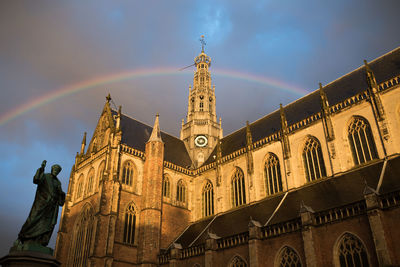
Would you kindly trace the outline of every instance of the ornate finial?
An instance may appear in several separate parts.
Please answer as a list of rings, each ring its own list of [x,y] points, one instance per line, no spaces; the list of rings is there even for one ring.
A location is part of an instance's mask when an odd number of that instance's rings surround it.
[[[201,38],[199,39],[202,45],[202,52],[204,52],[204,47],[206,44],[205,40],[204,39],[204,35],[201,35]]]
[[[107,102],[109,103],[111,100],[110,92],[106,97]]]

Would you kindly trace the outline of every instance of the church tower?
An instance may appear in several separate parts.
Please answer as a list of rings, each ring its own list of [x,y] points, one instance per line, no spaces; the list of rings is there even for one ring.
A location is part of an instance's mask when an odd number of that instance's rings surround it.
[[[216,145],[219,138],[222,138],[223,134],[221,124],[221,119],[217,122],[215,98],[215,86],[211,84],[211,76],[209,70],[211,63],[211,58],[205,54],[204,49],[205,42],[204,39],[204,35],[200,40],[202,44],[202,51],[194,60],[194,65],[196,66],[196,70],[194,74],[193,87],[189,86],[188,109],[186,120],[186,124],[183,119],[180,137],[184,142],[191,158],[194,163],[195,167],[200,167],[208,157]]]

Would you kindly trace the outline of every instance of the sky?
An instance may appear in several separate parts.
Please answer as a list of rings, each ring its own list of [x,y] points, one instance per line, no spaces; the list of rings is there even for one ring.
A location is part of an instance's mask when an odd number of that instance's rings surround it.
[[[178,137],[181,121],[187,111],[188,88],[193,82],[193,67],[180,71],[183,67],[193,64],[193,60],[201,51],[200,36],[205,34],[205,52],[213,59],[210,71],[216,90],[217,116],[222,118],[222,126],[226,135],[271,112],[317,89],[319,82],[326,84],[361,66],[364,59],[370,61],[400,46],[400,35],[398,29],[399,0],[349,0],[326,1],[315,0],[199,1],[164,1],[102,0],[38,1],[2,0],[0,4],[0,156],[0,257],[7,253],[29,213],[37,187],[32,182],[33,175],[44,159],[48,160],[47,173],[52,164],[59,164],[64,168],[58,176],[66,192],[70,171],[85,131],[90,139],[105,102],[105,97],[109,92],[116,106],[122,105],[122,112],[147,124],[153,125],[155,114],[160,113],[160,129]],[[49,244],[54,248],[57,226]]]

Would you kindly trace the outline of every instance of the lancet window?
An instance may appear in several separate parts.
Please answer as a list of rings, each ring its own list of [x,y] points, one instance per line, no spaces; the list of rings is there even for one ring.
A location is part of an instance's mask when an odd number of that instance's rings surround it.
[[[125,161],[124,166],[123,164],[122,175],[122,184],[129,185],[127,186],[132,186],[133,182],[134,168],[133,163],[130,161]]]
[[[213,186],[211,182],[209,181],[207,181],[207,182],[203,188],[202,193],[202,204],[203,216],[206,217],[214,214],[214,197]]]
[[[326,171],[322,153],[321,146],[318,140],[313,137],[309,137],[306,142],[303,151],[303,159],[305,170],[306,178],[308,182],[313,181],[322,177],[326,176]]]
[[[94,170],[95,169],[91,168],[88,174],[88,180],[87,185],[86,194],[88,194],[92,193],[93,189],[94,176],[95,176]]]
[[[270,195],[274,194],[283,190],[282,184],[282,180],[280,167],[279,160],[275,154],[269,153],[265,162],[265,166],[264,167],[266,182],[267,190],[267,194]]]
[[[104,174],[105,166],[105,161],[102,161],[100,165],[99,164],[98,175],[98,184],[99,186],[101,182],[102,182]]]
[[[295,250],[287,246],[285,246],[280,252],[278,258],[278,266],[281,267],[302,267],[299,255],[297,254]]]
[[[186,188],[184,183],[183,180],[179,180],[177,184],[177,186],[176,199],[179,204],[183,204],[186,203]]]
[[[93,216],[92,209],[87,205],[83,210],[83,211],[78,218],[74,228],[73,236],[73,240],[70,259],[69,266],[76,267],[87,266],[88,264],[89,251],[92,237],[93,221]]]
[[[83,188],[83,181],[84,177],[82,173],[78,178],[76,188],[76,193],[75,198],[78,199],[82,196]]]
[[[135,240],[136,215],[136,211],[133,204],[130,204],[127,208],[125,212],[124,231],[123,242],[126,243],[130,244],[134,244]]]
[[[236,168],[231,181],[231,191],[232,203],[233,207],[239,206],[242,205],[246,203],[245,182],[243,171],[239,168]]]
[[[232,260],[230,264],[229,263],[229,267],[246,267],[248,266],[246,262],[240,257],[239,256],[235,256]]]
[[[364,118],[358,117],[353,117],[351,122],[349,126],[348,135],[350,145],[354,161],[356,165],[362,164],[372,160],[378,158],[378,156],[374,140],[369,123]]]
[[[352,234],[346,233],[342,238],[339,244],[337,254],[339,265],[341,267],[354,267],[352,266],[368,267],[369,265],[367,254],[365,248],[359,239]]]
[[[170,196],[170,180],[168,176],[169,175],[164,175],[163,179],[162,190],[163,197],[165,197],[169,198]]]

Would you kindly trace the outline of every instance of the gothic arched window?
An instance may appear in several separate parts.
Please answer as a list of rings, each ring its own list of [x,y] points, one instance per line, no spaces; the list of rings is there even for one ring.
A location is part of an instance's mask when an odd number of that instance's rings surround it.
[[[186,188],[184,183],[183,180],[179,180],[177,184],[177,186],[176,199],[178,203],[182,204],[186,203]]]
[[[274,194],[283,190],[282,184],[282,180],[280,167],[279,160],[275,154],[269,153],[266,160],[265,159],[265,164],[264,168],[266,181],[267,190],[267,194],[270,195]]]
[[[359,239],[352,234],[346,233],[341,239],[337,248],[337,252],[336,254],[338,258],[336,259],[340,267],[350,267],[354,266],[367,267],[369,266],[367,253],[365,248]]]
[[[82,196],[83,188],[83,182],[84,178],[83,174],[81,174],[78,179],[77,182],[76,187],[76,191],[75,198],[78,199]]]
[[[101,181],[102,183],[105,167],[105,161],[102,161],[100,165],[99,164],[98,175],[98,185],[100,185]]]
[[[235,256],[232,260],[229,265],[229,267],[247,267],[247,263],[239,256]]]
[[[170,196],[170,181],[168,175],[165,174],[163,178],[162,191],[163,197],[169,198]]]
[[[130,161],[125,161],[124,165],[123,163],[122,176],[122,184],[129,185],[127,186],[132,186],[133,181],[134,169],[133,163]]]
[[[69,266],[76,267],[87,266],[88,264],[89,251],[92,237],[93,221],[93,215],[91,207],[87,204],[83,209],[83,210],[79,217],[78,217],[74,228],[73,235],[72,243],[71,254],[69,258],[70,262]]]
[[[366,119],[359,117],[353,117],[351,122],[349,126],[348,135],[349,140],[352,153],[355,164],[358,165],[372,160],[378,158],[378,156],[373,136],[371,131],[371,127]]]
[[[123,242],[126,243],[130,244],[134,244],[135,238],[136,217],[136,211],[133,204],[130,204],[127,208],[125,212],[124,231]]]
[[[306,142],[303,151],[303,158],[306,176],[308,182],[318,179],[322,177],[326,176],[326,171],[325,167],[322,153],[321,146],[317,139],[313,137],[309,137]]]
[[[278,266],[281,267],[302,267],[299,255],[297,254],[295,250],[287,246],[283,247],[285,248],[282,248],[278,256]]]
[[[86,194],[88,194],[92,193],[93,189],[93,186],[95,173],[93,168],[91,168],[88,174],[88,179],[87,183]]]
[[[239,206],[244,204],[246,203],[245,182],[243,171],[240,168],[236,167],[236,168],[231,181],[231,187],[232,203],[233,207]]]
[[[214,214],[214,201],[213,186],[211,182],[209,181],[207,181],[207,182],[203,188],[202,193],[202,204],[203,216],[206,217]]]

